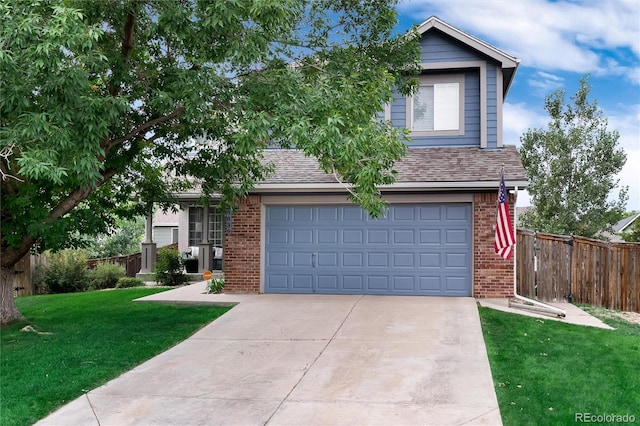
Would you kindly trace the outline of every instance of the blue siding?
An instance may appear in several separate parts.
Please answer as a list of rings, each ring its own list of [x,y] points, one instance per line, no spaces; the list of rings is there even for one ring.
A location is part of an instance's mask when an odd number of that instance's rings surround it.
[[[458,42],[435,31],[429,33],[421,38],[420,42],[421,50],[421,61],[425,63],[431,63],[457,61],[469,61],[478,60],[478,56],[474,54],[472,50],[468,49]]]
[[[498,106],[497,97],[497,77],[498,67],[491,63],[487,63],[487,148],[497,148],[497,110]]]
[[[391,104],[391,121],[393,126],[402,128],[406,127],[406,99],[399,94],[396,94],[396,98]]]
[[[266,211],[265,274],[265,293],[381,294],[457,296],[471,296],[471,205],[467,204],[444,204],[391,205],[385,217],[380,219],[372,219],[358,206],[269,206]]]

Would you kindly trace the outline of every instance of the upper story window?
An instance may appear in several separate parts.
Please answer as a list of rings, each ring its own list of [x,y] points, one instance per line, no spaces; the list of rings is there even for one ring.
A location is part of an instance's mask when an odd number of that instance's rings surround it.
[[[460,135],[464,134],[464,74],[453,74],[452,75],[420,76],[420,85],[416,93],[411,97],[407,97],[407,122],[406,126],[414,136],[437,136]]]

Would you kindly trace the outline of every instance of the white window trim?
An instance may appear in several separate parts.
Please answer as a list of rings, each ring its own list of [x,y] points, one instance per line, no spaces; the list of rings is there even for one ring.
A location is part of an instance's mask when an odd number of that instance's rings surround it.
[[[452,130],[412,130],[413,122],[413,96],[406,97],[406,126],[410,131],[411,136],[451,136],[464,135],[465,131],[464,120],[465,122],[465,84],[465,74],[448,74],[446,75],[424,75],[419,77],[420,86],[431,86],[436,84],[451,83],[458,83],[459,87],[459,124],[458,129]]]

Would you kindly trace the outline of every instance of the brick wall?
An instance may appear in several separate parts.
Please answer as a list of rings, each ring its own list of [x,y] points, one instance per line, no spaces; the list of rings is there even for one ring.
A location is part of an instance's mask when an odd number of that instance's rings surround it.
[[[239,201],[239,210],[232,216],[231,234],[225,236],[224,246],[224,270],[225,284],[224,291],[230,293],[258,293],[260,289],[260,246],[261,200],[260,195],[253,195]]]
[[[487,298],[504,298],[513,296],[513,257],[509,260],[505,260],[494,252],[496,213],[497,191],[489,193],[474,193],[474,200],[474,297]],[[510,215],[513,222],[513,210],[515,202],[514,198],[510,193],[509,198]]]

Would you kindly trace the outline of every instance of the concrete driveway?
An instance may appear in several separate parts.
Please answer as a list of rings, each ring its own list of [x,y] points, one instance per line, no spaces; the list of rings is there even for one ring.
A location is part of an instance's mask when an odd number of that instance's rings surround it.
[[[502,424],[492,380],[475,300],[471,298],[299,295],[258,295],[250,297],[182,343],[67,405],[37,424],[42,425],[313,425],[441,425]]]

